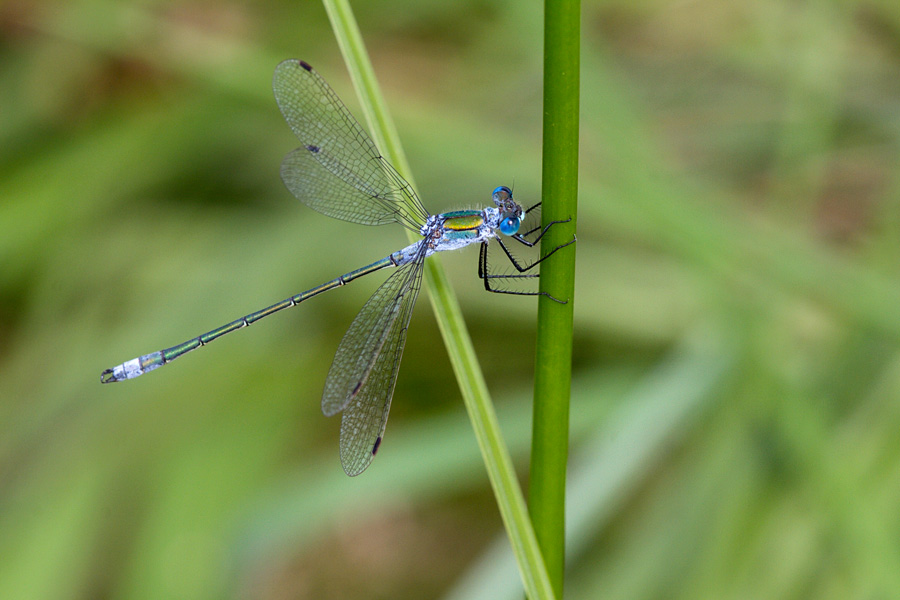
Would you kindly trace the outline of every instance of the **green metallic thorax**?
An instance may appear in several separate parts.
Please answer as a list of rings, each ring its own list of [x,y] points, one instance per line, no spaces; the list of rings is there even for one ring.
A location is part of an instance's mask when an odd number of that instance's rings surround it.
[[[461,210],[443,213],[444,218],[443,227],[445,232],[444,236],[449,239],[475,237],[478,232],[478,228],[483,225],[484,220],[482,212],[477,210]]]

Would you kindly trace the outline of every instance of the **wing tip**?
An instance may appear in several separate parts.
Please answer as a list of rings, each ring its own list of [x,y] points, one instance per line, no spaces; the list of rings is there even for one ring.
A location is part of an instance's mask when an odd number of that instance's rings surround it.
[[[306,70],[310,72],[314,69],[312,67],[310,64],[303,60],[298,60],[299,65]]]

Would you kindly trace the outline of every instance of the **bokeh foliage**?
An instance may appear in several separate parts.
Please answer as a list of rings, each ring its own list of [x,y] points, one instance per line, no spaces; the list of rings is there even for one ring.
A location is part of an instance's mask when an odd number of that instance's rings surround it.
[[[0,15],[0,598],[305,598],[504,597],[502,553],[480,553],[503,533],[433,319],[424,301],[414,316],[385,442],[371,470],[352,481],[342,474],[337,456],[338,421],[321,416],[318,397],[337,341],[379,279],[359,282],[234,334],[162,371],[116,386],[99,385],[101,369],[179,341],[373,260],[406,243],[402,232],[334,222],[299,205],[278,181],[278,163],[296,144],[271,98],[271,73],[278,61],[293,55],[315,64],[352,108],[356,104],[321,6],[316,3],[139,3],[78,1],[3,4]],[[888,2],[784,3],[585,2],[583,21],[581,170],[570,508],[569,598],[890,598],[900,592],[900,183],[897,164],[900,147],[900,7]],[[497,184],[513,185],[523,203],[540,193],[541,3],[466,2],[423,3],[395,0],[354,6],[428,209],[481,206]],[[475,255],[446,258],[515,456],[524,465],[528,452],[534,301],[485,294],[475,276]]]

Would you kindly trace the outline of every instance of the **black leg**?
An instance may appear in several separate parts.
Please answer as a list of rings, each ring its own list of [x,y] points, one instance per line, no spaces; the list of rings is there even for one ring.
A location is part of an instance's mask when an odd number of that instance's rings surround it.
[[[480,250],[478,266],[478,277],[484,281],[485,290],[490,292],[491,291],[486,271],[487,248],[488,244],[483,242],[480,247]]]
[[[565,219],[567,220],[555,221],[550,223],[542,229],[538,226],[524,232],[519,233],[511,237],[522,243],[531,247],[539,241],[550,226],[559,223],[569,222],[572,219]],[[540,202],[533,205],[524,211],[524,214],[527,215],[541,206]],[[538,231],[541,233],[533,240],[525,239],[529,236]]]
[[[529,296],[542,295],[547,297],[556,302],[563,304],[568,303],[554,297],[548,293],[539,291],[519,291],[498,289],[491,286],[491,280],[498,280],[522,279],[531,278],[538,278],[540,274],[521,274],[522,272],[531,268],[545,258],[546,256],[527,267],[521,268],[506,248],[500,241],[500,243],[513,265],[519,270],[520,274],[516,275],[498,275],[489,273],[487,257],[488,251],[488,241],[481,244],[478,269],[478,275],[484,282],[485,290],[494,293],[501,293],[515,295],[524,295]],[[560,248],[555,248],[548,256]],[[573,242],[569,242],[566,246]]]
[[[496,238],[501,247],[515,268],[521,273],[529,270],[547,258],[553,255],[557,251],[577,241],[573,235],[573,240],[554,248],[548,253],[532,263],[523,267],[517,261],[500,238]],[[528,244],[530,248],[535,244]]]
[[[532,247],[538,242],[539,242],[549,228],[554,225],[571,221],[571,218],[564,220],[553,221],[547,224],[543,229],[536,227],[524,233],[512,235],[511,237],[517,241],[527,246]],[[540,234],[535,239],[530,241],[524,237],[530,235],[539,230],[540,229]]]

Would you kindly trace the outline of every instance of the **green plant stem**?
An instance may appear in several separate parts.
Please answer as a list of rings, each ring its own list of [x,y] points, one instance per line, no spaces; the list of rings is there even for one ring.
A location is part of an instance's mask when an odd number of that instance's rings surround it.
[[[575,245],[571,245],[541,264],[540,290],[567,302],[560,304],[545,296],[539,298],[531,471],[529,503],[534,526],[556,596],[562,598],[565,554],[565,496],[573,326]],[[551,227],[542,240],[543,252],[572,240],[576,230],[578,167],[580,2],[576,0],[545,0],[543,157],[542,176],[542,219],[545,226],[552,221],[572,220]]]
[[[517,480],[508,449],[502,437],[490,397],[456,298],[437,256],[431,256],[426,263],[426,274],[431,302],[479,444],[505,527],[517,561],[526,593],[532,600],[553,598],[553,593],[527,510],[523,494]],[[324,4],[357,91],[376,144],[403,176],[415,187],[395,128],[386,109],[357,25],[347,0],[324,0]]]

